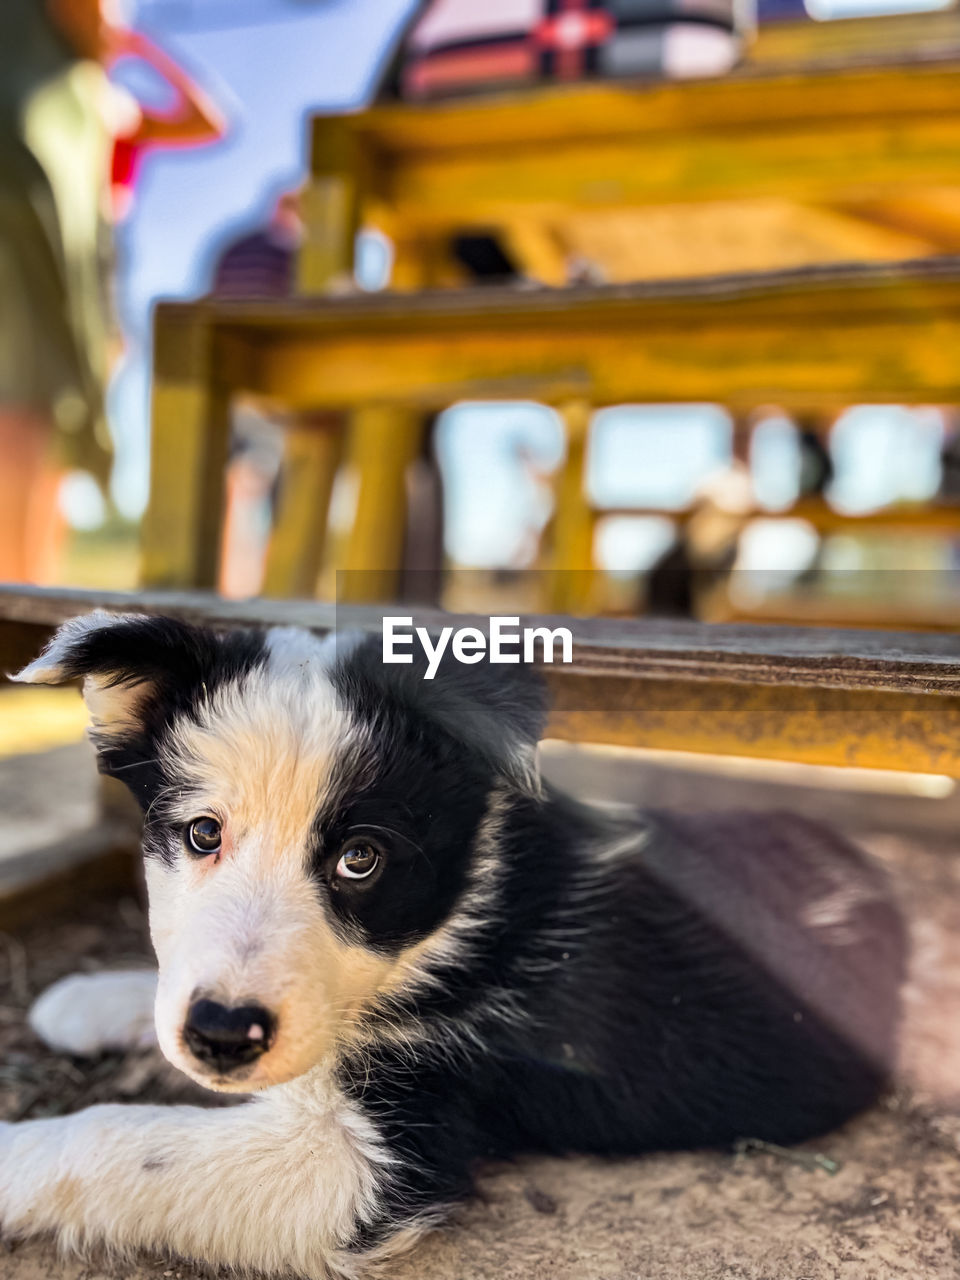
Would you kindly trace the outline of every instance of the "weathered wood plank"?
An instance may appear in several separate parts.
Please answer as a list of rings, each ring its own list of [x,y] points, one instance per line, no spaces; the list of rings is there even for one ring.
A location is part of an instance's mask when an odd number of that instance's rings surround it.
[[[960,694],[960,637],[926,633],[716,624],[638,619],[564,617],[559,615],[524,615],[523,625],[569,626],[573,635],[574,663],[555,667],[554,677],[607,674],[626,679],[676,678],[749,684],[784,684],[852,690]],[[470,625],[483,618],[406,605],[344,605],[308,600],[227,601],[205,593],[163,592],[124,593],[0,586],[0,632],[6,636],[12,623],[43,636],[67,619],[97,607],[113,612],[166,613],[219,626],[301,625],[322,634],[338,626],[378,631],[384,615],[413,616],[418,624],[430,627]],[[25,630],[17,633],[21,645]]]
[[[755,665],[752,673],[763,681],[752,685],[743,680],[743,666],[734,680],[687,678],[625,679],[601,672],[550,680],[555,701],[548,734],[566,740],[792,761],[811,764],[915,771],[960,776],[960,697],[848,688],[841,668],[822,669],[824,684],[792,683],[798,673],[773,664],[765,670]]]
[[[795,591],[769,595],[755,601],[735,599],[727,601],[723,617],[726,623],[824,627],[889,631],[914,630],[949,633],[960,637],[960,598],[950,599],[945,592],[942,598],[901,599],[893,604],[878,597],[866,598],[812,594]]]

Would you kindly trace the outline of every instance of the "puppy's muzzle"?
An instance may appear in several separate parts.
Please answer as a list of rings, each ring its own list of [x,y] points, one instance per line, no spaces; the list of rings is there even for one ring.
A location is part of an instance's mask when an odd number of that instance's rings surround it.
[[[183,1039],[192,1054],[199,1062],[221,1074],[227,1074],[253,1062],[270,1048],[276,1032],[276,1019],[267,1009],[254,1004],[230,1007],[206,998],[195,1000],[189,1008],[183,1030]]]

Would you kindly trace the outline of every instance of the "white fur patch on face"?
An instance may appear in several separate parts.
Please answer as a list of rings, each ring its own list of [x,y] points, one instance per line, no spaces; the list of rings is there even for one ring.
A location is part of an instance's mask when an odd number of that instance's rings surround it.
[[[147,859],[151,933],[161,968],[156,1027],[161,1047],[175,1065],[212,1087],[247,1091],[294,1078],[322,1059],[391,972],[391,959],[344,942],[333,927],[311,865],[316,817],[340,768],[355,758],[363,733],[348,716],[330,682],[320,643],[306,633],[285,632],[270,646],[268,664],[215,691],[198,710],[173,722],[161,752],[164,773],[177,781],[159,800],[173,831],[200,815],[214,815],[223,827],[222,851],[211,858],[192,858],[178,843],[167,860]],[[274,1042],[246,1076],[221,1080],[192,1058],[181,1038],[186,1012],[198,993],[227,1005],[258,1004],[278,1020]]]
[[[319,637],[304,628],[290,626],[272,628],[266,633],[265,644],[268,666],[271,674],[279,675],[310,667],[328,668],[330,664],[326,637]]]
[[[302,628],[290,626],[272,628],[266,634],[265,647],[268,657],[268,668],[272,674],[281,674],[296,669],[304,669],[311,666],[330,671],[338,660],[344,660],[364,639],[363,632],[342,632],[332,631],[321,637]]]
[[[298,632],[294,644],[269,650],[267,664],[228,684],[217,687],[190,715],[180,716],[169,728],[162,751],[166,774],[179,780],[176,796],[166,796],[166,809],[186,821],[198,813],[222,811],[234,838],[254,828],[269,833],[276,856],[295,844],[303,854],[303,845],[336,763],[348,759],[360,743],[360,733],[339,701],[320,656],[322,644],[306,632]]]

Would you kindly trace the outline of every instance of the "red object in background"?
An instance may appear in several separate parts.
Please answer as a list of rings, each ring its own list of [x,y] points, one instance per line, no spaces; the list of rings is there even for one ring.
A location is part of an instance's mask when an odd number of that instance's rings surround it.
[[[111,166],[111,186],[115,188],[124,188],[133,186],[138,167],[138,163],[142,148],[137,146],[129,137],[117,137],[114,142]]]
[[[587,70],[587,51],[604,43],[615,29],[616,23],[608,11],[588,8],[589,0],[560,0],[560,10],[545,17],[532,31],[533,42],[542,50],[553,52],[553,74],[559,78],[577,78]]]
[[[383,82],[382,95],[419,99],[586,78],[612,79],[724,74],[733,65],[739,46],[736,0],[484,0],[432,0],[415,17]]]
[[[115,138],[111,166],[111,185],[116,216],[122,217],[129,207],[143,155],[147,148],[195,146],[214,141],[225,135],[227,120],[212,99],[170,56],[139,33],[125,28],[108,28],[103,53],[105,64],[110,65],[124,58],[137,58],[153,68],[175,92],[176,100],[172,110],[159,112],[140,105],[140,120],[133,132]]]

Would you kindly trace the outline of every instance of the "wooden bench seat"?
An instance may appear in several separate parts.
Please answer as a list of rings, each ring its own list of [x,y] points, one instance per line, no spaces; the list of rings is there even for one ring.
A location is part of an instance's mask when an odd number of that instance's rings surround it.
[[[361,112],[313,118],[310,185],[305,202],[309,230],[301,261],[300,288],[318,292],[352,266],[355,227],[374,226],[392,236],[396,249],[392,283],[396,288],[425,288],[458,278],[448,245],[453,234],[472,228],[496,232],[519,269],[548,284],[567,283],[572,260],[588,259],[613,281],[734,269],[762,269],[851,258],[885,260],[956,249],[958,229],[956,154],[960,132],[956,78],[960,28],[955,12],[872,22],[769,24],[740,67],[724,77],[681,82],[585,82],[424,103],[383,103]]]
[[[293,300],[274,304],[164,303],[157,310],[150,504],[144,526],[143,582],[150,587],[207,589],[216,586],[231,401],[245,394],[301,414],[293,457],[301,477],[281,494],[278,531],[268,564],[269,592],[301,596],[312,589],[327,521],[315,495],[330,492],[340,453],[329,444],[329,413],[350,416],[343,458],[359,479],[357,513],[338,567],[371,570],[367,600],[395,597],[405,510],[404,471],[422,447],[424,415],[466,399],[535,399],[556,406],[564,420],[569,452],[558,482],[552,565],[586,570],[592,565],[593,518],[583,490],[583,466],[592,410],[632,402],[715,401],[742,412],[768,402],[800,410],[863,403],[957,403],[960,393],[960,257],[893,265],[845,266],[631,285],[527,290],[510,288]],[[560,593],[551,600],[555,609],[588,611],[590,600]]]
[[[771,509],[758,506],[748,513],[751,518],[777,521],[786,520],[802,520],[822,535],[843,533],[855,536],[861,534],[908,535],[955,538],[960,537],[960,504],[935,500],[928,503],[910,502],[897,503],[866,512],[846,513],[818,497],[801,498],[788,507]],[[696,506],[670,507],[596,505],[591,509],[595,523],[614,518],[655,518],[666,519],[681,525],[687,524],[696,511]]]
[[[960,330],[960,256],[891,264],[856,264],[637,284],[526,290],[512,287],[299,299],[269,303],[204,302],[159,304],[156,317],[156,414],[160,431],[173,438],[164,396],[180,386],[206,388],[211,396],[245,391],[299,410],[348,409],[378,403],[435,411],[461,399],[537,398],[554,403],[570,396],[587,396],[594,407],[627,403],[715,401],[746,410],[767,402],[802,408],[896,401],[936,403],[960,399],[960,370],[950,352]]]
[[[543,667],[555,702],[547,734],[565,740],[777,759],[809,763],[908,770],[960,777],[960,642],[953,635],[786,628],[774,626],[728,626],[605,619],[526,618],[525,624],[568,625],[573,632],[573,663]],[[343,606],[313,602],[274,601],[226,602],[198,593],[147,593],[129,596],[85,591],[4,589],[0,589],[0,667],[7,672],[33,655],[60,621],[96,606],[118,611],[168,612],[217,626],[300,623],[322,634],[335,626],[378,630],[383,613],[413,614],[422,625],[468,625],[471,618],[403,607]]]

